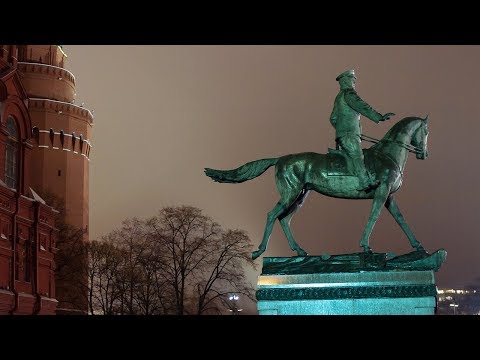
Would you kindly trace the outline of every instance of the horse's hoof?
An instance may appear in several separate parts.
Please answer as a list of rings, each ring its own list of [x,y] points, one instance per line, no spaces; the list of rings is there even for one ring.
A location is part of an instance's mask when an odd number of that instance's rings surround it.
[[[373,253],[372,249],[368,246],[362,246],[363,248],[364,253]]]
[[[302,249],[295,250],[297,251],[297,256],[308,256],[308,253]]]
[[[252,259],[254,260],[260,256],[264,251],[265,250],[259,250],[261,249],[254,251],[252,254]]]

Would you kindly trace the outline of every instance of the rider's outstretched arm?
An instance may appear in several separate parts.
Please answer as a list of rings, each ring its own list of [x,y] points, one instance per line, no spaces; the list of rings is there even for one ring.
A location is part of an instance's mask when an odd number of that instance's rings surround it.
[[[361,114],[371,120],[377,123],[383,120],[383,116],[375,110],[367,103],[362,99],[360,98],[354,89],[347,89],[344,94],[344,98],[348,105]]]

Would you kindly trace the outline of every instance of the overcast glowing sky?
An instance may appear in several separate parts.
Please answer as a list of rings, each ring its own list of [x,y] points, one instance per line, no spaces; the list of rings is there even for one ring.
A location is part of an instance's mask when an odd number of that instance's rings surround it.
[[[261,242],[267,214],[279,199],[274,180],[273,168],[254,180],[240,184],[217,184],[203,174],[203,167],[230,169],[252,160],[306,151],[326,152],[328,147],[334,147],[334,131],[328,120],[338,88],[335,76],[352,67],[357,72],[357,93],[378,111],[396,113],[392,120],[378,125],[362,117],[363,132],[380,139],[397,120],[410,115],[429,116],[429,158],[423,162],[410,155],[406,165],[403,186],[396,194],[397,202],[413,232],[429,252],[445,247],[448,253],[447,260],[436,275],[437,287],[462,287],[472,283],[480,276],[480,243],[478,233],[480,222],[479,157],[480,152],[479,85],[480,46],[67,46],[63,48],[68,56],[67,68],[76,76],[77,100],[95,111],[90,168],[90,238],[98,238],[116,228],[127,217],[146,217],[154,215],[162,206],[186,204],[198,207],[226,228],[246,229],[256,247]],[[328,198],[312,192],[291,222],[296,241],[311,255],[359,252],[359,241],[370,211],[371,200],[357,201]],[[405,253],[411,250],[406,237],[387,211],[383,211],[369,241],[374,251]],[[265,256],[294,256],[277,221]],[[250,274],[254,284],[262,266],[258,258],[259,272]]]

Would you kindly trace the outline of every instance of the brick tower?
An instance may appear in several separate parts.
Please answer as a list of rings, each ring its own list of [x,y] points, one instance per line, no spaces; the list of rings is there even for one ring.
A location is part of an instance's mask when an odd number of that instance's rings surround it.
[[[67,56],[59,45],[18,45],[18,69],[22,84],[28,96],[28,111],[30,115],[34,138],[36,139],[31,156],[31,187],[42,193],[52,193],[65,202],[65,221],[76,228],[85,230],[84,240],[88,240],[89,208],[89,158],[91,146],[91,134],[93,123],[93,114],[81,104],[75,104],[75,76],[65,68],[65,64]],[[71,308],[65,300],[68,295],[68,284],[61,284],[57,283],[57,289],[58,309]]]

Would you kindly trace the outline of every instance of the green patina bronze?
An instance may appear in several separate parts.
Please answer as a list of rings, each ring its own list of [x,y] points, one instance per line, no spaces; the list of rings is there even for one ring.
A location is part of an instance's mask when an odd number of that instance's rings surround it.
[[[268,214],[263,239],[257,251],[252,254],[253,260],[261,255],[266,249],[274,223],[278,219],[292,250],[297,252],[298,256],[308,255],[296,242],[290,228],[290,222],[295,212],[300,208],[310,189],[330,197],[350,199],[373,199],[373,204],[368,221],[360,241],[360,246],[367,252],[371,252],[369,237],[384,205],[407,236],[412,247],[423,253],[424,249],[406,223],[392,195],[402,186],[403,173],[409,151],[416,154],[417,159],[426,159],[428,155],[427,148],[427,118],[407,117],[397,122],[386,134],[383,138],[367,149],[360,149],[360,140],[361,130],[359,121],[361,113],[376,122],[388,119],[393,113],[381,115],[359,98],[354,89],[355,79],[353,71],[348,71],[336,77],[342,88],[337,96],[330,121],[336,128],[336,138],[342,149],[329,149],[327,154],[308,152],[287,155],[277,158],[263,159],[249,162],[233,170],[217,170],[205,167],[205,173],[215,181],[223,183],[239,183],[256,178],[265,172],[270,166],[275,166],[275,180],[281,198]],[[368,175],[362,176],[362,171]]]
[[[440,249],[431,254],[422,251],[415,251],[398,256],[390,254],[384,253],[362,252],[349,254],[295,257],[268,257],[263,259],[262,275],[286,275],[330,273],[341,273],[354,272],[404,270],[419,271],[438,270],[446,258],[446,250]]]
[[[348,161],[347,165],[351,170],[359,179],[359,185],[357,190],[364,190],[379,185],[377,181],[370,177],[364,164],[364,158],[361,146],[361,135],[360,114],[376,123],[387,120],[395,114],[389,113],[383,115],[376,111],[372,107],[359,97],[355,90],[356,78],[355,74],[353,70],[349,70],[339,75],[336,79],[340,86],[340,90],[335,99],[333,110],[330,117],[330,123],[335,127],[336,133],[337,149],[340,145]]]

